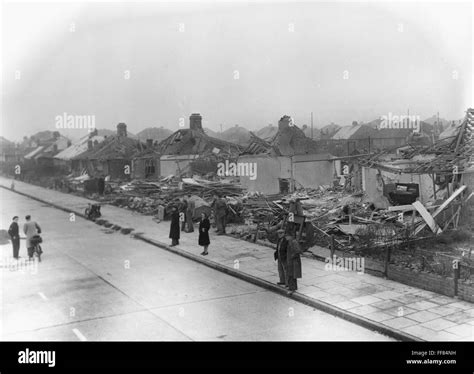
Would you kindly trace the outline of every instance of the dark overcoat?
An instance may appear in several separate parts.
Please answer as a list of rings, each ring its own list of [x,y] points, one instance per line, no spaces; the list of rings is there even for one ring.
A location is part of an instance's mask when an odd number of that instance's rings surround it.
[[[169,238],[172,239],[178,240],[180,237],[180,228],[179,213],[178,211],[174,211],[171,215],[171,219],[170,230]]]
[[[287,273],[288,277],[297,278],[302,278],[302,270],[300,254],[303,253],[296,239],[292,239],[288,241],[287,250]]]
[[[19,226],[17,222],[12,222],[9,228],[8,233],[12,239],[16,239],[19,238]]]
[[[214,209],[215,207],[215,215],[217,218],[221,218],[226,216],[227,212],[227,206],[226,201],[222,198],[220,198],[215,201]]]
[[[199,225],[199,235],[198,244],[201,246],[205,246],[210,244],[210,240],[209,235],[210,224],[209,219],[205,218],[203,219],[202,219]]]
[[[286,265],[287,261],[287,251],[288,241],[284,236],[283,238],[279,238],[277,242],[277,247],[275,252],[274,255],[275,260],[278,260]]]

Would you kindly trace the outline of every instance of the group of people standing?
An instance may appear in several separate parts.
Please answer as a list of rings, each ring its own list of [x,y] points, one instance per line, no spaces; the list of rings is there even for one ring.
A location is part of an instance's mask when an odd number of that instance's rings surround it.
[[[37,222],[31,220],[31,216],[27,215],[25,218],[25,222],[23,226],[23,231],[26,236],[26,243],[27,251],[29,259],[33,258],[36,242],[35,244],[34,238],[41,233],[41,229]],[[20,258],[19,254],[20,248],[20,243],[19,218],[17,215],[12,218],[12,222],[9,228],[8,233],[10,237],[12,242],[13,252],[13,257],[18,260]]]
[[[188,233],[194,232],[194,226],[193,219],[195,212],[195,203],[190,194],[187,198],[177,199],[175,201],[170,207],[171,211],[171,220],[169,237],[172,241],[171,246],[179,245],[180,233],[182,231]],[[227,206],[225,199],[215,194],[213,205],[211,207],[214,211],[214,215],[217,227],[217,235],[221,235],[225,234],[225,228],[226,224]],[[204,248],[200,255],[208,255],[208,248],[210,244],[209,231],[211,226],[208,214],[206,212],[202,212],[200,218],[198,244]]]
[[[288,293],[291,294],[297,290],[297,279],[302,277],[302,268],[300,255],[302,252],[300,245],[295,237],[289,233],[285,233],[285,230],[281,229],[277,231],[278,235],[278,239],[275,253],[273,258],[277,261],[278,265],[279,282],[277,284],[288,288]]]
[[[297,290],[297,279],[302,277],[302,270],[300,254],[303,252],[298,241],[295,237],[295,227],[288,222],[286,231],[281,228],[277,230],[278,238],[274,259],[278,262],[278,266],[279,282],[276,283],[287,288],[290,295]],[[193,216],[194,216],[195,205],[190,194],[186,198],[178,199],[170,206],[171,212],[170,238],[172,241],[171,246],[179,245],[180,231],[188,232],[194,232]],[[224,235],[225,231],[228,208],[226,200],[223,196],[215,195],[214,200],[211,206],[214,214],[215,221],[217,228],[217,235]],[[198,245],[205,247],[201,255],[207,255],[210,243],[209,232],[211,226],[208,215],[204,211],[200,216]],[[294,211],[295,215],[301,212],[295,206]]]

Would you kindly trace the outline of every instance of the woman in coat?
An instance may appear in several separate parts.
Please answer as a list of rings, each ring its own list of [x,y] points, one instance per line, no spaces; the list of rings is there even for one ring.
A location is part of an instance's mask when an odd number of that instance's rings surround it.
[[[300,246],[296,239],[291,235],[287,235],[286,238],[288,240],[287,251],[287,274],[288,286],[289,290],[288,293],[291,294],[297,289],[297,278],[302,278],[302,270],[300,254],[302,253]]]
[[[172,208],[170,230],[169,238],[173,240],[171,246],[174,246],[179,245],[180,233],[180,224],[178,208],[176,206],[172,206]]]
[[[203,212],[201,215],[201,220],[199,226],[199,236],[198,243],[199,245],[204,247],[204,249],[201,255],[207,255],[208,253],[208,247],[210,243],[209,233],[210,225],[209,219],[207,217],[206,213]]]

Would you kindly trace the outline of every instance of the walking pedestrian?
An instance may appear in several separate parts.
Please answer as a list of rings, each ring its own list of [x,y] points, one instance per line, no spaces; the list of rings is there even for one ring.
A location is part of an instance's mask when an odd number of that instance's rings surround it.
[[[278,238],[276,250],[274,254],[274,257],[278,264],[279,282],[276,283],[279,285],[283,285],[288,288],[287,271],[287,251],[288,241],[284,235],[285,231],[286,230],[280,229],[276,232],[278,233]]]
[[[195,203],[192,199],[191,195],[188,195],[187,206],[186,215],[185,215],[187,230],[186,232],[194,232],[193,218],[194,216],[195,207]]]
[[[297,279],[302,277],[302,270],[300,254],[303,253],[298,242],[292,235],[288,234],[287,233],[286,238],[288,242],[287,249],[287,272],[288,290],[289,288],[288,294],[292,294],[293,292],[297,290]]]
[[[18,216],[14,216],[12,220],[12,222],[9,228],[8,233],[10,235],[12,243],[13,251],[13,255],[14,259],[19,259],[20,240],[19,231],[19,227],[18,222],[19,218]]]
[[[179,245],[180,234],[179,215],[178,209],[176,206],[172,206],[171,209],[171,218],[170,231],[169,238],[173,240],[172,241],[171,246],[174,246]]]
[[[208,218],[206,213],[203,212],[201,215],[201,220],[199,226],[199,236],[198,243],[199,245],[204,247],[204,249],[201,255],[207,255],[208,253],[208,247],[210,244],[209,232],[210,226],[210,222]]]
[[[30,261],[33,257],[34,253],[34,248],[35,244],[34,243],[33,244],[31,239],[36,235],[40,234],[41,233],[41,229],[37,222],[31,220],[31,217],[32,216],[28,215],[25,217],[26,221],[23,227],[23,230],[26,236],[26,243],[28,254]]]

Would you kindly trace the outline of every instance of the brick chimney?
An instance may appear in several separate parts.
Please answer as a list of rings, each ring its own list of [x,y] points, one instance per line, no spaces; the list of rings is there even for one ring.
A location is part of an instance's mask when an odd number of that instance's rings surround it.
[[[192,130],[203,131],[202,126],[202,116],[198,113],[192,113],[190,117],[190,129]]]
[[[153,139],[146,139],[146,147],[149,149],[153,148]]]
[[[117,126],[117,136],[122,137],[127,137],[127,127],[125,123],[119,123]]]
[[[285,115],[279,120],[278,124],[278,128],[280,131],[289,128],[291,120],[291,117],[287,115]]]

